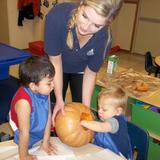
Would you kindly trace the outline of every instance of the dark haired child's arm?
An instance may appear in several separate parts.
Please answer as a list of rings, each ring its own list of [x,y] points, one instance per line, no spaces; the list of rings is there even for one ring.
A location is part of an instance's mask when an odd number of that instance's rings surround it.
[[[37,158],[35,156],[29,155],[28,151],[29,137],[30,121],[30,114],[31,112],[29,103],[25,100],[22,99],[18,101],[15,106],[15,110],[17,114],[18,119],[19,131],[19,146],[18,144],[19,150],[19,154],[20,160],[37,160]]]
[[[81,123],[82,126],[96,132],[111,132],[112,128],[109,122],[105,121],[105,122],[91,121],[82,120]]]
[[[49,154],[57,153],[56,152],[56,146],[55,148],[54,144],[50,139],[51,125],[51,111],[49,106],[49,112],[47,124],[45,130],[43,139],[40,149],[41,149],[48,153]]]

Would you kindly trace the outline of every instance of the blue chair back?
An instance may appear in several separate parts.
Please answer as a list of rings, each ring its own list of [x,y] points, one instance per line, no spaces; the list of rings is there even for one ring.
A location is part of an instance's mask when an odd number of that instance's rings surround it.
[[[128,131],[131,143],[132,151],[133,151],[133,155],[134,159],[139,160],[147,160],[148,153],[149,141],[149,135],[147,131],[130,122],[127,122]]]

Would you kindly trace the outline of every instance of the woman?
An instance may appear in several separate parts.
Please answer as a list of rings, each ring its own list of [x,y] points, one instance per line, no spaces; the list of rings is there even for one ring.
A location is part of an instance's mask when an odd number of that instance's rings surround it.
[[[96,75],[106,55],[109,51],[111,47],[111,36],[109,28],[109,25],[114,19],[117,15],[122,5],[123,1],[121,0],[82,0],[79,4],[67,3],[59,4],[49,12],[46,18],[45,35],[45,51],[49,56],[52,63],[54,64],[56,73],[54,81],[55,81],[55,90],[56,101],[52,119],[54,123],[54,119],[57,111],[61,110],[63,111],[64,104],[64,100],[68,84],[70,84],[70,86],[72,97],[72,101],[77,102],[81,102],[87,106],[90,106],[91,100],[92,95],[95,83]]]

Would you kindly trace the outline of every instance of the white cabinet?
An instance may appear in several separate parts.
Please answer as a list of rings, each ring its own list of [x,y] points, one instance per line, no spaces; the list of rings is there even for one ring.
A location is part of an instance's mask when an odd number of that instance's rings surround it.
[[[136,32],[134,41],[133,52],[135,52],[144,55],[147,50],[151,51],[153,56],[160,55],[160,12],[159,8],[160,4],[160,0],[141,0],[139,16],[138,17],[138,24],[136,28]]]
[[[113,45],[119,45],[121,48],[122,49],[129,51],[130,51],[132,43],[132,39],[134,28],[135,19],[136,14],[137,4],[133,3],[124,3],[120,12],[118,16],[115,21],[114,21],[112,25],[113,37]]]

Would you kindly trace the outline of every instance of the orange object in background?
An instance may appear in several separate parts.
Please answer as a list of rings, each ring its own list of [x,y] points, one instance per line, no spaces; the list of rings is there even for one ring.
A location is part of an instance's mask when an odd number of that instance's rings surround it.
[[[112,47],[110,53],[111,54],[115,52],[118,52],[120,50],[120,46],[119,45],[115,45],[117,46]]]
[[[35,41],[33,42],[29,42],[29,50],[32,54],[40,56],[44,56],[45,52],[44,51],[44,42],[42,41]]]

